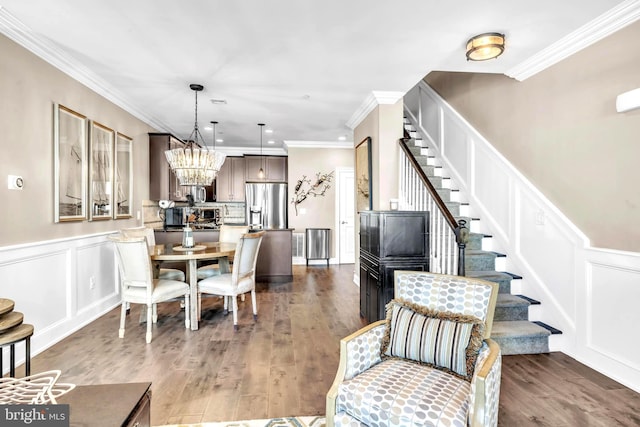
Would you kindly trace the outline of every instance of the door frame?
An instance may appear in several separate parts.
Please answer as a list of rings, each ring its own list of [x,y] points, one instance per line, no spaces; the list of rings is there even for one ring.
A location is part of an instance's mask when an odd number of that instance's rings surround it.
[[[335,206],[335,231],[336,229],[335,238],[336,259],[338,264],[341,264],[342,260],[341,245],[341,239],[346,238],[344,237],[353,239],[353,247],[355,248],[355,233],[351,236],[342,236],[341,232],[340,221],[341,221],[340,214],[341,207],[340,204],[342,194],[340,193],[343,186],[344,177],[349,174],[354,177],[355,171],[353,167],[336,167],[336,188],[335,195],[336,199]],[[355,211],[354,213],[353,226],[355,231]],[[353,188],[353,197],[355,200],[355,188]],[[354,250],[354,259],[351,263],[355,263],[355,249]]]

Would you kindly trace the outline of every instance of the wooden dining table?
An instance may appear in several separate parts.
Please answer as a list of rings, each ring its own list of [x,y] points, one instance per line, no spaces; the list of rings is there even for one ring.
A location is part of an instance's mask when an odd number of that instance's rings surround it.
[[[236,243],[220,242],[201,242],[195,244],[193,248],[183,248],[180,244],[172,243],[163,244],[154,246],[150,253],[150,257],[153,262],[168,261],[182,261],[186,263],[186,272],[187,280],[190,286],[190,324],[192,330],[198,330],[198,322],[199,318],[198,307],[198,283],[197,270],[199,261],[203,261],[217,259],[219,265],[220,273],[230,273],[229,258],[234,256],[236,247]]]

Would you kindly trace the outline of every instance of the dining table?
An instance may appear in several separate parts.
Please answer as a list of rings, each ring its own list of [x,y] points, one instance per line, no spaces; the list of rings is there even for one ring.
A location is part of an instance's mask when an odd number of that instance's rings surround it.
[[[235,253],[236,247],[236,243],[220,242],[200,242],[189,248],[185,248],[181,244],[171,243],[155,245],[150,252],[150,258],[154,263],[158,263],[162,261],[182,261],[186,263],[186,275],[188,283],[190,287],[190,322],[191,330],[198,330],[199,315],[198,310],[198,279],[197,274],[198,262],[217,259],[221,275],[230,271],[229,257],[233,257]]]

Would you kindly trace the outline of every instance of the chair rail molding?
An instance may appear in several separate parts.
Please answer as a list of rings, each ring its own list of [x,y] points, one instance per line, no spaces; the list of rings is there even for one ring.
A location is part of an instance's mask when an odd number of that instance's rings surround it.
[[[117,270],[112,245],[107,239],[108,233],[102,233],[10,246],[0,247],[0,274],[4,280],[2,297],[9,298],[15,301],[15,310],[23,313],[26,322],[34,325],[34,334],[31,341],[31,353],[33,357],[104,314],[118,305],[120,300]],[[17,350],[16,366],[24,362],[24,350]],[[114,324],[114,335],[119,325]],[[25,344],[17,344],[19,348]]]
[[[516,294],[522,293],[543,302],[529,310],[529,320],[541,320],[563,331],[563,335],[553,335],[550,339],[550,351],[561,351],[640,393],[640,363],[636,362],[640,349],[640,342],[628,339],[623,325],[640,324],[640,315],[636,303],[640,298],[640,254],[592,247],[586,235],[579,229],[478,132],[426,83],[422,80],[404,96],[405,111],[429,145],[443,162],[443,176],[452,177],[452,188],[460,189],[460,199],[469,202],[469,216],[481,219],[471,226],[471,231],[492,235],[490,250],[506,253],[507,257],[500,260],[496,269],[510,271],[524,277],[511,291]]]

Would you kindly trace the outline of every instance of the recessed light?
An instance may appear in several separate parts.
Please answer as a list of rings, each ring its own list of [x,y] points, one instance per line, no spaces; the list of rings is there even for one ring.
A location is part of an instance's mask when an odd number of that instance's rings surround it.
[[[270,134],[273,133],[273,129],[266,129],[265,132],[266,133]]]
[[[220,138],[219,138],[215,140],[217,141],[216,142],[220,143],[224,142],[224,140]]]
[[[338,139],[340,141],[345,141],[346,139],[346,137],[344,136],[339,136]]]
[[[273,144],[276,142],[273,140],[268,140],[267,143],[269,144]]]

